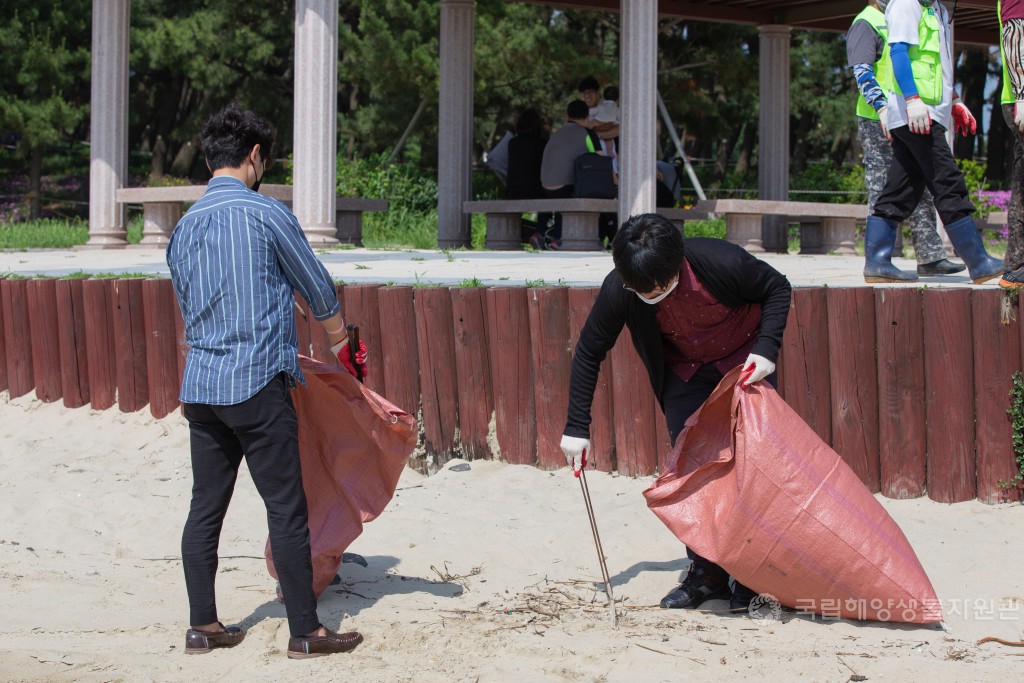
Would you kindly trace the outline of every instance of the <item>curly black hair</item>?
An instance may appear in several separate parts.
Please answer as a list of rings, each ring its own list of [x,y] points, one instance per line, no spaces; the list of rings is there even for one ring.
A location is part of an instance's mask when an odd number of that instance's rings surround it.
[[[233,102],[221,111],[211,116],[205,123],[199,137],[199,145],[212,172],[222,168],[235,168],[241,165],[256,143],[260,145],[260,155],[265,162],[271,158],[276,139],[276,130],[268,121],[251,111],[242,109],[237,103]]]

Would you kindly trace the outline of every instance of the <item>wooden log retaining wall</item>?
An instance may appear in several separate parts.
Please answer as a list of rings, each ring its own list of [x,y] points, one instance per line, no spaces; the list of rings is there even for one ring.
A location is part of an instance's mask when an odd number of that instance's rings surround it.
[[[779,391],[811,427],[837,450],[871,490],[892,498],[928,497],[941,503],[978,499],[990,503],[1019,500],[1022,491],[1001,486],[1017,472],[1008,407],[1012,374],[1024,365],[1019,303],[996,289],[863,288],[796,288],[779,363]],[[338,297],[346,321],[359,324],[370,352],[367,384],[419,418],[422,439],[413,464],[426,471],[439,468],[452,457],[491,458],[554,469],[564,464],[558,444],[564,420],[572,352],[598,288],[524,287],[469,288],[338,285]],[[34,390],[41,401],[63,400],[67,407],[119,408],[129,413],[147,406],[158,419],[178,409],[177,397],[187,351],[181,318],[169,279],[28,279],[0,278],[0,388],[15,398]],[[669,451],[668,434],[632,340],[625,331],[602,366],[592,410],[592,459],[599,470],[637,476],[654,475]],[[297,334],[301,350],[320,360],[332,360],[325,333],[298,296]]]

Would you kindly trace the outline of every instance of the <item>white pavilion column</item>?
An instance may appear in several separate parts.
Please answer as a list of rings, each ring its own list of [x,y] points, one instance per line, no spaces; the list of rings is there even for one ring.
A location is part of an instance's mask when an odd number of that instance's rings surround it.
[[[789,168],[789,129],[790,47],[791,27],[782,25],[763,25],[759,27],[760,39],[760,58],[759,91],[760,99],[758,173],[759,179],[759,198],[769,200],[788,200]],[[762,225],[763,250],[785,252],[788,245],[785,219],[781,217],[764,217]]]
[[[294,154],[294,184],[292,209],[311,244],[320,245],[337,244],[336,212],[337,154],[337,69],[338,47],[338,0],[296,0],[295,41],[295,77],[293,150]]]
[[[116,190],[124,186],[127,176],[127,127],[129,30],[130,0],[92,0],[92,55],[90,119],[89,222],[89,239],[85,248],[119,248],[127,245],[123,205],[118,205],[115,200]]]
[[[439,106],[438,193],[438,248],[469,246],[471,241],[469,217],[462,212],[462,203],[471,198],[472,142],[473,123],[475,0],[440,0],[440,83]]]
[[[655,211],[657,86],[656,81],[657,59],[657,2],[621,0],[622,37],[620,71],[620,88],[622,107],[619,159],[619,222],[625,221],[629,216]]]

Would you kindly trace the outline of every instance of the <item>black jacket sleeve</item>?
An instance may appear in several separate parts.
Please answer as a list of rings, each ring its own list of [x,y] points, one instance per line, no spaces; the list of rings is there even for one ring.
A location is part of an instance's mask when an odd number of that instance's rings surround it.
[[[573,357],[570,380],[567,423],[563,434],[580,438],[589,438],[589,428],[591,421],[591,408],[601,363],[618,338],[626,321],[627,313],[626,297],[629,293],[622,288],[622,281],[613,270],[605,279],[595,302],[580,334]]]

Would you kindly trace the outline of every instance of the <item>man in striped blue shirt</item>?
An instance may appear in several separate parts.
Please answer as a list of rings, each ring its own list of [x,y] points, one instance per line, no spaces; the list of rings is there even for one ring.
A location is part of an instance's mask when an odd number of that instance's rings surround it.
[[[309,304],[312,315],[323,324],[339,361],[355,374],[334,283],[314,254],[295,217],[282,203],[256,193],[269,164],[276,133],[267,121],[233,104],[206,121],[199,141],[213,176],[203,197],[180,219],[168,243],[167,262],[184,321],[189,348],[180,396],[189,425],[194,485],[190,510],[182,537],[182,559],[190,605],[190,628],[186,635],[186,654],[240,644],[245,634],[239,627],[225,627],[218,620],[214,588],[220,532],[243,456],[267,510],[270,542],[286,605],[290,632],[288,657],[301,658],[350,651],[363,640],[358,633],[338,634],[320,625],[313,588],[307,505],[301,477],[296,414],[289,394],[296,381],[304,381],[299,365],[294,316],[294,290],[298,290]],[[355,363],[365,364],[365,346],[356,351]]]

